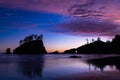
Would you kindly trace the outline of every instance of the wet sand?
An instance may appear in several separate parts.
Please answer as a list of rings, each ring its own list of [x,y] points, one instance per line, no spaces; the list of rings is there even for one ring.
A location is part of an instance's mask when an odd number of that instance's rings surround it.
[[[99,72],[90,72],[78,73],[65,76],[64,76],[57,78],[52,79],[54,80],[120,80],[120,72],[119,71],[117,72],[108,71],[106,72],[102,71],[104,72],[97,71]]]

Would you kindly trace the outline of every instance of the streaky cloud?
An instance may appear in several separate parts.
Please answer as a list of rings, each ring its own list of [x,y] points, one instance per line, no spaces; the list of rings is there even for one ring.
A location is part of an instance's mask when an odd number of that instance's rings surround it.
[[[76,20],[78,21],[74,21],[67,23],[59,24],[57,28],[56,26],[56,30],[53,31],[56,32],[66,34],[78,35],[85,36],[114,36],[116,34],[120,32],[119,27],[120,29],[120,25],[113,23],[109,21],[97,21],[93,20],[89,21],[85,20],[81,21],[83,20]]]

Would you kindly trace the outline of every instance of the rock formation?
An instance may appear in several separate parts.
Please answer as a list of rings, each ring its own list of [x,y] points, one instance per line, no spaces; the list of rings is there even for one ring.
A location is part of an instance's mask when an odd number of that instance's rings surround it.
[[[96,41],[93,41],[92,39],[92,43],[91,43],[86,42],[88,43],[75,49],[65,50],[64,54],[65,53],[74,53],[78,52],[76,53],[87,54],[95,54],[93,53],[98,54],[96,53],[105,54],[120,54],[120,35],[115,35],[115,37],[111,40],[113,41],[109,41],[103,42],[102,39],[101,41],[99,37]]]
[[[120,54],[120,35],[116,34],[118,35],[114,35],[116,36],[113,38],[111,42],[110,41],[104,42],[99,39],[98,40],[88,44],[82,46],[78,48],[77,49],[77,53],[89,53],[87,54],[92,53],[92,54],[95,53],[107,54],[111,54],[109,53],[114,54],[115,53],[116,54]]]
[[[65,50],[64,53],[73,54],[71,53],[76,53],[76,49],[71,49],[69,50]]]
[[[11,54],[11,49],[9,48],[6,49],[6,54]]]
[[[22,43],[20,43],[21,45],[15,49],[14,48],[14,52],[13,50],[14,54],[43,54],[47,53],[46,49],[45,49],[42,39],[42,35],[41,37],[39,36],[37,37],[36,35],[36,39],[33,39],[32,36],[29,36],[23,40],[27,41],[26,42]],[[33,36],[34,36],[34,35],[33,34]],[[27,39],[28,39],[29,40],[27,40]],[[22,41],[21,40],[21,42],[22,42]]]
[[[81,46],[82,47],[77,48],[77,53],[89,53],[87,54],[92,53],[102,53],[106,51],[107,51],[107,44],[106,46],[105,42],[101,41],[95,41],[95,42]]]

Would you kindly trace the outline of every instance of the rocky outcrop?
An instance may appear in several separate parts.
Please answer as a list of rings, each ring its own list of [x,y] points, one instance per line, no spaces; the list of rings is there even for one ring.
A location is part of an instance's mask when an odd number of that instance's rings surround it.
[[[103,53],[104,51],[104,54],[106,50],[107,52],[107,48],[108,46],[104,43],[106,42],[100,41],[95,41],[95,42],[81,46],[82,47],[77,48],[77,53],[88,53],[86,54],[92,53],[90,54],[97,53]]]
[[[73,53],[88,54],[99,54],[97,53],[102,54],[120,54],[120,35],[118,34],[119,35],[115,35],[115,37],[111,40],[113,41],[108,41],[104,42],[101,40],[100,39],[98,36],[98,40],[94,41],[91,43],[90,43],[86,42],[88,43],[75,49],[65,50],[64,53],[70,53],[68,54]]]
[[[16,54],[43,54],[47,53],[47,52],[44,46],[42,39],[40,40],[35,40],[27,42],[23,44],[22,44],[13,51],[15,55]]]
[[[6,49],[6,54],[11,54],[11,49],[9,48]]]
[[[116,54],[120,54],[120,35],[114,35],[116,36],[112,39],[111,43],[110,41],[106,42],[104,42],[98,39],[98,40],[88,44],[82,46],[78,48],[77,49],[77,53],[87,53],[88,54],[93,53],[91,54],[96,53],[107,54],[111,54],[109,53],[114,54],[115,53]]]
[[[55,52],[48,53],[51,54],[61,54],[57,51],[53,51]]]
[[[71,49],[69,50],[65,50],[64,53],[73,54],[71,53],[76,53],[76,49]]]

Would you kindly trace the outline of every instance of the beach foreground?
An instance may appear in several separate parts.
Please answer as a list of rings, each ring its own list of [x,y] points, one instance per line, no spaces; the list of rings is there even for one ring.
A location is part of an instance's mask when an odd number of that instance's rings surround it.
[[[92,72],[77,73],[65,76],[59,77],[60,78],[56,77],[58,78],[54,78],[54,80],[120,80],[120,72],[119,71],[117,72],[118,71],[114,72],[108,71],[102,72],[98,72],[100,71],[96,72],[90,71]]]

